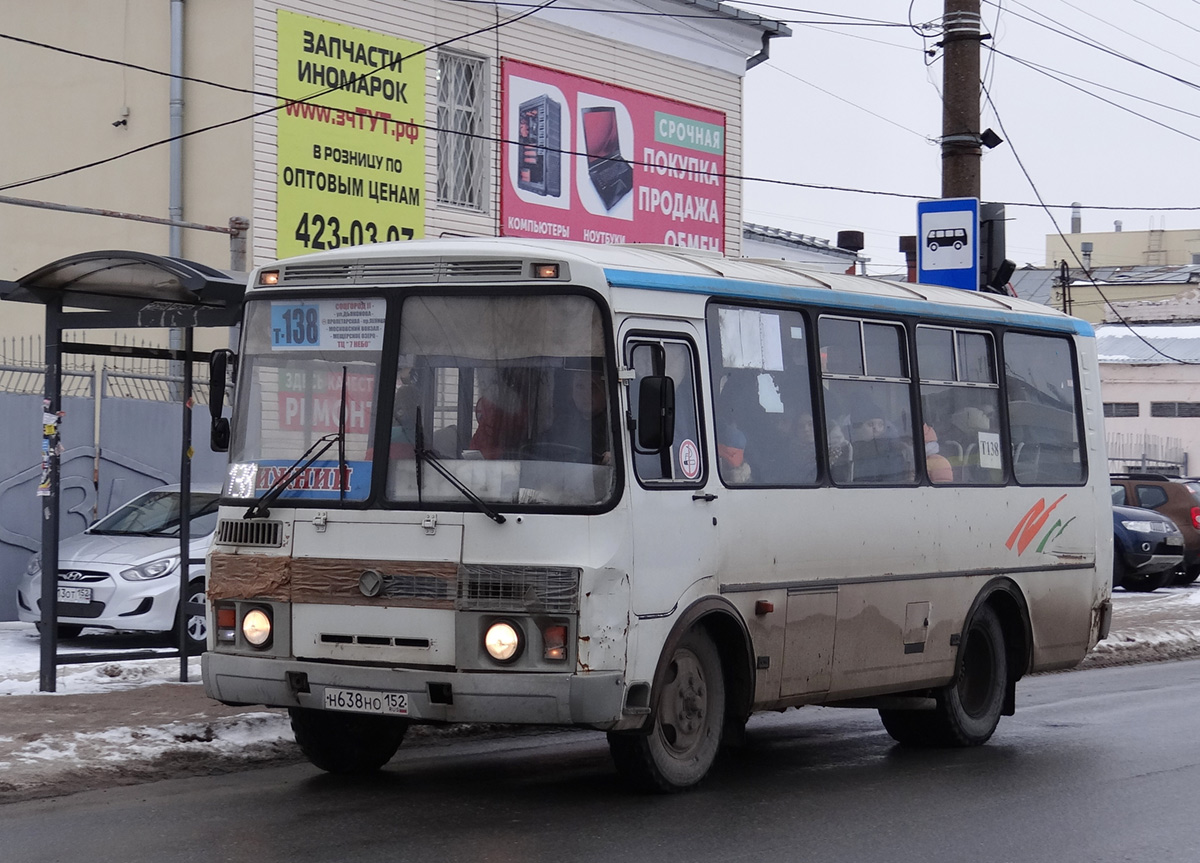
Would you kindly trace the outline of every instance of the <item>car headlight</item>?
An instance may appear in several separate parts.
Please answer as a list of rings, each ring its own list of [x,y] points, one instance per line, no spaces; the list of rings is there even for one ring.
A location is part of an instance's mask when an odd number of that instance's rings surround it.
[[[41,571],[41,565],[40,554],[34,554],[31,558],[27,566],[26,573],[31,576],[37,576]]]
[[[119,573],[122,578],[132,581],[142,581],[156,579],[167,575],[174,571],[178,563],[178,557],[169,557],[155,560],[130,569],[123,570]]]
[[[1141,533],[1171,533],[1177,531],[1171,526],[1161,522],[1148,521],[1144,520],[1123,520],[1122,525],[1128,530]]]
[[[501,620],[491,624],[485,632],[484,641],[485,650],[496,662],[505,663],[514,661],[520,656],[523,646],[523,638],[520,628],[513,622]]]
[[[271,639],[272,624],[270,615],[263,609],[255,608],[246,613],[242,621],[242,633],[247,642],[253,646],[261,648],[268,646]]]

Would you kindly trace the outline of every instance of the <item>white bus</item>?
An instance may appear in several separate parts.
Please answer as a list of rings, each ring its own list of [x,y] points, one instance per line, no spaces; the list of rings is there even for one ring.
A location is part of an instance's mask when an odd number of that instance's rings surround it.
[[[1096,353],[1090,325],[1045,307],[1005,296],[813,272],[783,261],[752,261],[668,247],[608,246],[499,239],[418,241],[349,248],[274,263],[254,271],[247,296],[231,421],[214,416],[214,446],[229,445],[230,467],[209,567],[209,650],[204,657],[205,688],[217,701],[288,707],[298,743],[315,765],[335,773],[374,770],[392,758],[410,723],[570,724],[606,730],[616,769],[638,786],[670,792],[702,780],[722,744],[738,743],[752,712],[815,704],[873,708],[901,746],[978,746],[1014,710],[1016,682],[1027,673],[1075,666],[1106,632],[1110,622],[1112,528]],[[213,381],[224,382],[226,357],[217,354]]]

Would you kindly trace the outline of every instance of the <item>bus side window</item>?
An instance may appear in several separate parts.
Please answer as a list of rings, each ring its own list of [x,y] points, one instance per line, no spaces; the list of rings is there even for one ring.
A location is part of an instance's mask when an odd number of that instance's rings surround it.
[[[675,392],[675,419],[673,443],[661,452],[649,453],[637,448],[637,431],[632,429],[629,442],[634,455],[634,466],[639,480],[646,484],[678,483],[699,486],[703,481],[703,459],[699,431],[694,353],[689,343],[681,341],[640,339],[628,342],[629,364],[636,374],[630,386],[629,403],[635,411],[639,401],[641,380],[649,376],[667,376],[673,381]]]
[[[836,484],[905,485],[914,481],[913,410],[910,397],[910,374],[904,329],[899,324],[822,316],[818,324],[822,364],[822,386],[830,475]]]
[[[920,324],[916,331],[918,369],[928,479],[935,484],[1003,484],[1005,480],[1003,469],[998,384],[993,337],[991,333]]]
[[[1074,361],[1070,341],[1064,337],[1007,333],[1004,338],[1008,409],[1014,455],[1014,473],[1017,483],[1043,485],[1079,484],[1085,480],[1086,472],[1080,438],[1080,408],[1075,383]]]

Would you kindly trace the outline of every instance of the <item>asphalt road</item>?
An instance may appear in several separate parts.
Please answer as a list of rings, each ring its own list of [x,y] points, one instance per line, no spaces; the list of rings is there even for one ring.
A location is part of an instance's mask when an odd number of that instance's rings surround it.
[[[342,780],[301,765],[103,790],[0,807],[3,858],[24,863],[75,860],[169,863],[180,861],[496,861],[775,861],[1006,861],[1194,863],[1200,856],[1200,825],[1194,817],[1195,788],[1200,787],[1200,748],[1193,743],[1200,706],[1200,661],[1191,660],[1040,676],[1021,682],[1017,716],[1005,718],[991,744],[974,750],[911,752],[893,747],[873,712],[810,708],[754,718],[748,748],[723,760],[705,785],[690,794],[667,797],[630,796],[617,781],[601,734],[574,731],[490,740],[448,741],[402,751],[377,778]]]

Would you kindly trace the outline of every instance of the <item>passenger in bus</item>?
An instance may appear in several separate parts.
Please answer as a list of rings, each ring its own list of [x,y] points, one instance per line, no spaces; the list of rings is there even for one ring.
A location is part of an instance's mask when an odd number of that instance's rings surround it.
[[[718,430],[717,445],[719,460],[719,475],[724,482],[731,485],[737,485],[749,483],[752,477],[752,468],[745,460],[746,437],[735,424],[727,423]]]
[[[954,481],[954,470],[952,464],[944,455],[940,454],[940,448],[937,434],[934,428],[926,422],[923,427],[925,446],[925,457],[927,473],[930,481],[934,483],[950,483]]]
[[[853,478],[853,448],[843,431],[840,423],[832,422],[827,427],[827,451],[831,477],[835,483],[850,482]]]
[[[554,405],[554,414],[550,426],[539,437],[539,443],[533,446],[536,451],[541,443],[542,456],[555,460],[581,462],[604,465],[612,465],[612,456],[607,406],[607,392],[603,374],[593,370],[566,370],[567,386],[558,388]]]
[[[853,480],[859,482],[893,483],[911,481],[912,474],[899,441],[899,434],[883,415],[883,411],[869,401],[863,401],[858,404],[852,414]]]
[[[484,459],[497,459],[512,458],[529,439],[531,374],[528,369],[502,368],[495,375],[494,380],[484,387],[484,394],[475,405],[476,429],[470,440],[470,448],[479,451]]]

